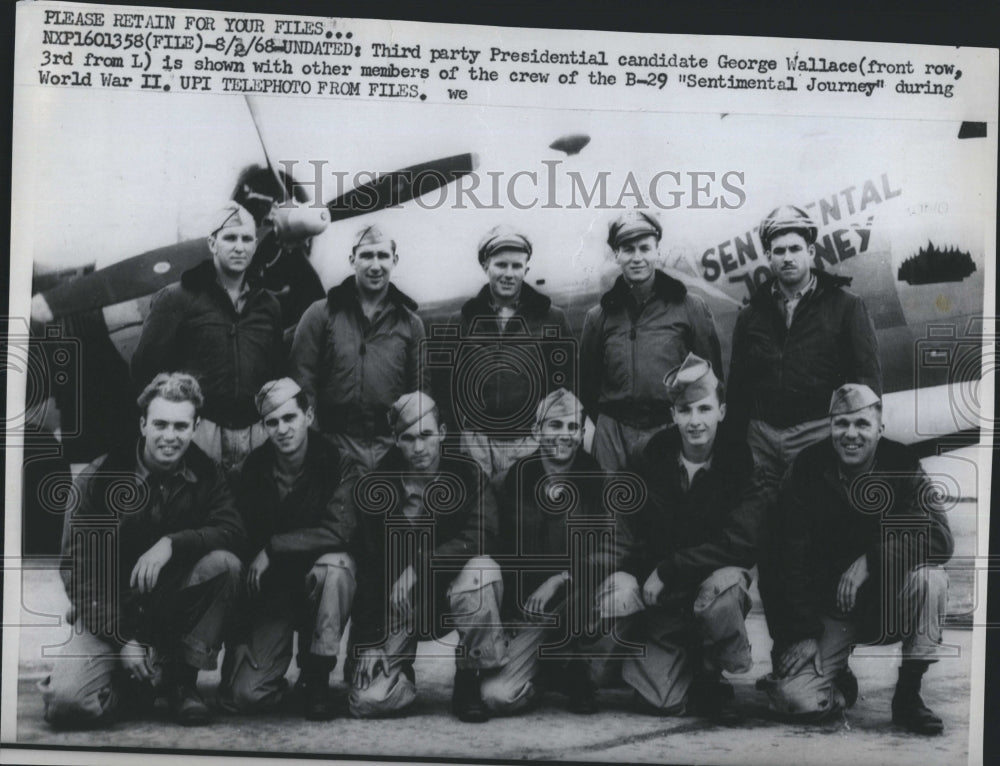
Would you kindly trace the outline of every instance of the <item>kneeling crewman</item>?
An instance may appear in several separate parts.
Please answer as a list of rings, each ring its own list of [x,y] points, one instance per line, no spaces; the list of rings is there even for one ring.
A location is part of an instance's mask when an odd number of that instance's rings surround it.
[[[100,457],[79,475],[73,495],[79,504],[66,513],[62,554],[73,562],[63,579],[71,605],[72,633],[50,676],[41,683],[47,721],[56,726],[107,725],[119,709],[165,691],[177,722],[187,725],[203,724],[211,716],[195,685],[199,670],[214,668],[239,585],[241,563],[235,553],[244,547],[245,531],[222,469],[192,442],[203,398],[197,379],[185,373],[160,373],[139,395],[141,439]]]
[[[854,704],[857,698],[857,681],[847,665],[854,643],[886,644],[902,641],[902,662],[891,707],[893,723],[904,729],[929,736],[943,731],[943,721],[925,706],[919,694],[922,676],[939,655],[948,581],[943,565],[953,553],[953,539],[945,513],[936,503],[936,495],[915,454],[903,445],[883,437],[882,407],[880,397],[865,384],[848,383],[835,390],[830,405],[831,438],[802,450],[783,483],[779,501],[781,539],[777,541],[781,585],[774,606],[767,604],[775,638],[773,675],[761,680],[774,709],[795,719],[818,720]]]
[[[357,661],[349,701],[350,712],[357,717],[377,717],[402,710],[416,698],[416,687],[413,666],[418,640],[440,638],[457,628],[459,639],[452,704],[453,711],[462,721],[479,722],[488,719],[480,694],[480,674],[505,663],[506,646],[498,615],[503,586],[498,565],[486,555],[497,529],[496,505],[485,475],[472,459],[444,454],[442,447],[446,432],[433,399],[419,391],[403,395],[390,407],[389,420],[396,444],[373,472],[361,477],[339,507],[335,532],[349,541],[358,567],[358,588],[352,611],[351,661]]]
[[[341,486],[337,449],[311,427],[315,418],[307,396],[293,379],[284,378],[266,383],[255,399],[269,442],[249,454],[242,471],[237,500],[246,520],[252,558],[247,574],[247,605],[235,645],[227,649],[222,697],[223,705],[242,711],[272,709],[282,698],[286,689],[284,676],[291,661],[293,632],[299,631],[297,662],[300,670],[298,686],[303,693],[306,719],[323,721],[335,716],[328,690],[329,674],[337,664],[337,654],[355,590],[354,564],[340,539],[331,531],[335,494]]]
[[[645,646],[643,656],[624,658],[621,677],[638,692],[642,710],[663,715],[692,713],[731,723],[739,719],[730,685],[722,677],[722,671],[741,673],[751,670],[752,658],[744,620],[752,604],[748,593],[767,493],[755,472],[747,445],[720,438],[719,428],[725,416],[724,389],[708,362],[689,353],[681,366],[668,373],[665,382],[675,425],[652,437],[636,467],[648,493],[646,503],[637,513],[622,517],[615,546],[618,570],[601,585],[597,598],[597,617],[616,621],[619,637]]]

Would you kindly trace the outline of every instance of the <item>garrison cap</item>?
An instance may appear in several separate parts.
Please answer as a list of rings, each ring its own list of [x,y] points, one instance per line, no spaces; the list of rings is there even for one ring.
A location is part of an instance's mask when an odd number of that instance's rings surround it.
[[[717,390],[718,379],[709,363],[690,351],[681,365],[667,373],[664,379],[668,398],[673,406],[697,401],[709,395]]]
[[[389,241],[392,245],[393,250],[395,250],[395,241],[388,238],[377,225],[372,224],[358,231],[356,235],[352,250],[356,250],[358,247],[375,244],[380,242]]]
[[[503,249],[512,249],[525,252],[530,259],[532,252],[532,246],[527,237],[509,225],[500,225],[491,228],[480,241],[478,248],[478,257],[480,265],[484,265],[490,257]]]
[[[835,390],[831,398],[829,415],[832,416],[852,413],[876,404],[880,404],[880,398],[868,385],[857,383],[847,383]]]
[[[303,390],[292,378],[285,377],[280,379],[266,382],[255,396],[255,404],[259,414],[262,419],[286,403]]]
[[[222,205],[212,212],[209,223],[209,233],[213,235],[223,228],[231,226],[241,226],[247,224],[256,227],[255,222],[251,214],[241,204],[231,200]]]
[[[387,417],[390,428],[395,436],[399,436],[423,417],[437,409],[435,401],[428,395],[419,390],[401,395],[388,410]]]
[[[564,388],[559,388],[552,392],[539,403],[536,412],[536,423],[540,425],[546,420],[552,418],[562,418],[570,416],[582,420],[582,414],[583,408],[581,402],[571,392]]]
[[[608,243],[613,251],[629,240],[648,235],[653,235],[659,243],[662,235],[662,227],[659,221],[651,214],[638,210],[630,210],[623,213],[609,225]]]
[[[759,227],[758,232],[761,242],[765,249],[769,249],[771,240],[780,233],[794,230],[805,231],[807,243],[812,245],[816,241],[818,230],[816,223],[806,211],[796,206],[786,205],[774,209],[764,218]]]

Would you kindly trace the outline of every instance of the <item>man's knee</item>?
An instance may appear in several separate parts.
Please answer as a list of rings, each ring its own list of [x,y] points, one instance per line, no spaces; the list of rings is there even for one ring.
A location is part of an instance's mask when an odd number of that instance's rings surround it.
[[[616,571],[602,582],[598,589],[595,600],[596,613],[599,619],[606,619],[628,616],[643,611],[644,607],[638,582],[632,574],[620,571]]]
[[[845,707],[845,700],[830,676],[820,675],[809,665],[802,672],[794,676],[778,679],[771,676],[757,683],[760,689],[762,685],[767,695],[771,708],[776,712],[794,722],[806,723],[823,719]]]
[[[945,598],[948,589],[949,579],[947,574],[943,567],[927,565],[917,567],[908,571],[904,585],[904,590],[919,599],[934,602]]]
[[[349,587],[352,591],[355,586],[356,570],[356,565],[353,559],[349,554],[341,552],[323,554],[316,560],[306,578],[307,590],[311,593],[316,593],[323,589],[330,589],[337,590],[340,585]]]
[[[535,689],[532,682],[522,683],[517,683],[508,678],[507,679],[502,672],[493,676],[489,676],[483,680],[480,687],[482,700],[488,709],[494,713],[500,714],[516,712],[526,707],[535,696]]]
[[[250,671],[244,664],[233,676],[230,687],[231,701],[235,708],[240,712],[252,712],[270,709],[278,702],[285,685],[284,678],[268,679],[261,674]]]
[[[403,709],[411,704],[416,696],[416,687],[403,671],[398,671],[389,676],[383,674],[377,675],[368,688],[363,690],[355,686],[351,690],[348,701],[349,709],[353,716],[359,718],[375,718],[390,715]]]
[[[234,588],[238,587],[242,573],[242,565],[238,557],[232,552],[220,549],[212,551],[201,558],[194,566],[185,584],[189,587],[218,578],[223,583]]]
[[[751,604],[748,589],[751,582],[750,573],[739,567],[724,567],[714,571],[700,586],[694,604],[694,615],[703,619],[712,619],[734,610],[739,612],[741,617],[745,616]]]
[[[502,574],[499,566],[490,556],[478,556],[470,559],[451,583],[448,590],[448,596],[454,608],[456,600],[461,600],[471,593],[479,591],[489,586],[502,587]]]
[[[43,696],[45,720],[53,726],[66,728],[92,726],[98,725],[107,720],[118,703],[118,696],[109,677],[96,685],[90,685],[73,676],[58,673],[58,666],[55,672],[39,684]]]

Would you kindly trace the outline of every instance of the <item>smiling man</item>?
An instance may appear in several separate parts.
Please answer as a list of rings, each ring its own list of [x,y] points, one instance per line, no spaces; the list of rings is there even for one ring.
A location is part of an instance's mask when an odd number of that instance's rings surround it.
[[[226,706],[246,713],[272,709],[283,699],[286,689],[284,677],[291,660],[293,636],[298,631],[298,688],[302,691],[304,715],[309,720],[330,720],[336,713],[329,695],[329,676],[336,665],[341,636],[349,616],[355,588],[355,566],[340,538],[332,533],[334,496],[341,487],[339,464],[336,448],[311,428],[315,417],[307,397],[295,381],[284,378],[266,383],[255,398],[269,442],[253,452],[244,465],[236,498],[247,528],[251,558],[246,577],[247,604],[238,637],[230,644],[223,670],[223,700]]]
[[[525,282],[533,249],[528,237],[515,228],[502,224],[488,231],[479,244],[478,260],[489,282],[448,321],[457,328],[455,366],[445,371],[449,380],[435,382],[438,398],[450,408],[445,418],[461,431],[461,449],[478,462],[498,490],[514,461],[538,447],[532,432],[534,412],[540,398],[559,386],[574,388],[576,360],[575,348],[565,312]]]
[[[684,284],[657,269],[662,228],[655,216],[639,210],[625,212],[609,225],[608,244],[622,273],[613,286],[585,316],[581,345],[581,396],[588,415],[596,422],[592,453],[606,471],[618,471],[637,459],[650,438],[669,423],[669,405],[661,382],[667,372],[679,365],[690,351],[710,361],[716,375],[722,376],[721,349],[713,316],[703,298],[689,293]]]
[[[185,373],[162,373],[139,396],[141,440],[101,457],[85,469],[76,480],[75,506],[67,509],[63,538],[63,553],[73,565],[63,576],[75,627],[48,677],[41,684],[47,721],[58,727],[107,725],[121,709],[128,711],[138,700],[166,692],[175,720],[186,725],[206,723],[210,714],[195,685],[199,669],[212,669],[231,615],[242,564],[234,554],[244,546],[244,530],[222,470],[192,443],[203,398],[196,379]]]
[[[620,517],[614,552],[616,572],[600,586],[597,601],[598,617],[618,621],[618,635],[645,646],[643,656],[624,660],[621,677],[636,690],[641,710],[662,715],[697,714],[730,724],[740,719],[732,687],[722,677],[722,671],[745,673],[753,664],[744,621],[750,607],[750,568],[754,565],[767,493],[755,471],[747,445],[724,438],[719,429],[726,416],[723,387],[707,361],[690,353],[679,367],[668,374],[664,382],[675,424],[651,437],[636,468],[645,483],[648,499],[637,513]]]
[[[315,405],[319,429],[339,448],[344,474],[371,471],[394,444],[385,419],[390,405],[405,392],[428,388],[417,360],[425,328],[416,313],[417,305],[391,282],[391,275],[399,259],[395,241],[372,224],[359,231],[349,258],[354,274],[329,291],[327,297],[312,304],[305,312],[295,332],[291,354],[292,374]]]
[[[507,665],[483,681],[483,700],[492,713],[512,713],[525,709],[547,688],[567,693],[570,711],[583,714],[596,712],[595,690],[585,659],[566,658],[565,653],[580,649],[577,636],[573,636],[573,626],[583,624],[594,600],[590,563],[583,560],[586,519],[605,521],[605,475],[593,458],[581,448],[584,435],[583,408],[577,397],[562,387],[545,398],[536,409],[535,432],[539,449],[517,461],[507,476],[499,501],[500,534],[494,555],[501,562],[504,579],[502,610],[509,642]],[[562,648],[563,656],[547,658],[541,655],[543,645]],[[545,624],[558,616],[556,625]]]
[[[205,396],[205,408],[194,437],[195,443],[226,469],[236,469],[252,450],[267,439],[258,421],[253,401],[255,393],[264,382],[277,376],[283,363],[281,310],[277,299],[246,274],[257,247],[256,225],[250,213],[236,202],[228,202],[214,212],[207,246],[213,257],[181,275],[180,282],[166,287],[154,296],[131,362],[132,375],[138,387],[146,384],[160,371],[182,369],[197,376]]]
[[[880,398],[869,386],[848,383],[834,391],[829,408],[831,437],[802,451],[781,486],[777,568],[781,572],[780,585],[765,606],[775,640],[773,673],[758,684],[767,691],[773,708],[795,720],[822,720],[855,703],[858,693],[857,681],[847,666],[852,647],[859,643],[891,644],[902,640],[902,662],[891,706],[893,723],[904,730],[928,736],[943,732],[943,721],[924,705],[919,693],[922,676],[939,655],[949,579],[941,566],[951,557],[954,545],[947,518],[916,456],[905,446],[884,438]]]

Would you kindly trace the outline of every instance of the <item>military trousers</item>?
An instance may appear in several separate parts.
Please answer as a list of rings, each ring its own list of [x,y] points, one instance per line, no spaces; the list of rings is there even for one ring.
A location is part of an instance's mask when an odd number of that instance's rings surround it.
[[[168,593],[157,592],[173,587],[162,580],[153,591],[151,603],[163,605],[167,613],[149,616],[159,626],[170,626],[169,633],[160,630],[147,649],[151,665],[155,667],[154,682],[161,677],[160,671],[169,664],[182,662],[199,669],[213,669],[229,622],[243,567],[238,558],[228,551],[216,550],[202,557],[179,581],[179,591]],[[57,726],[75,726],[98,725],[107,721],[118,707],[123,689],[131,685],[121,665],[118,646],[87,630],[78,614],[68,643],[63,646],[50,675],[39,684],[43,697],[46,721]]]
[[[290,588],[283,581],[269,586],[258,597],[247,600],[243,626],[233,641],[228,643],[223,667],[222,696],[224,706],[240,711],[257,711],[271,709],[281,701],[287,690],[285,675],[291,662],[294,633],[298,631],[298,665],[302,672],[329,672],[335,666],[342,635],[348,620],[356,588],[354,560],[346,553],[338,552],[321,555],[300,583],[292,583]]]

